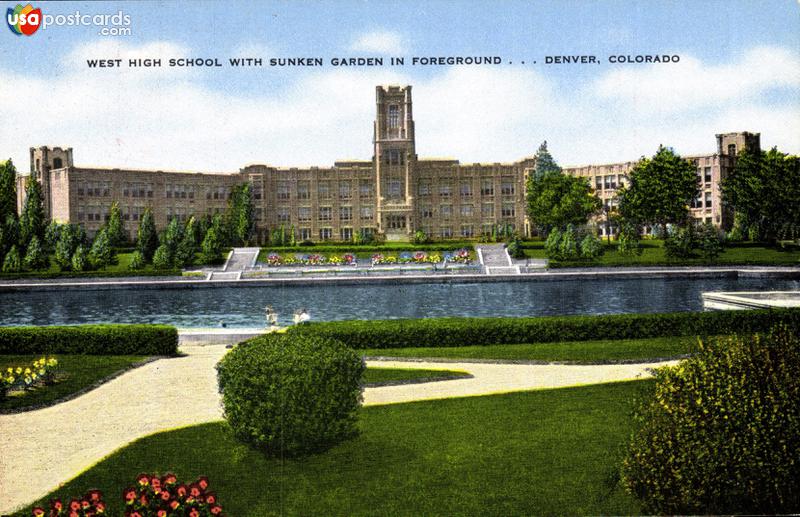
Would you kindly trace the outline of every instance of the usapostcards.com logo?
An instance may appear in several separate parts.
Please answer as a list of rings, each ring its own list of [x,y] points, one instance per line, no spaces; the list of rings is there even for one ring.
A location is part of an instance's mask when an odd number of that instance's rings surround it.
[[[120,11],[114,14],[83,14],[79,11],[66,15],[59,14],[57,15],[43,14],[39,8],[33,8],[31,4],[24,5],[17,4],[15,8],[8,8],[6,20],[11,32],[18,36],[24,35],[30,36],[37,32],[40,27],[45,30],[50,26],[100,26],[99,34],[105,36],[131,35],[130,16]]]

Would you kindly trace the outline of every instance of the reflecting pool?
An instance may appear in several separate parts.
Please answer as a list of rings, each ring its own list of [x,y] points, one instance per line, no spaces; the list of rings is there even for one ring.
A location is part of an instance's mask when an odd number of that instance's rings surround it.
[[[242,287],[228,288],[4,293],[0,294],[0,325],[39,325],[93,323],[164,323],[184,327],[249,327],[265,325],[264,308],[268,303],[278,312],[280,324],[290,324],[294,310],[305,308],[315,320],[413,318],[451,316],[525,316],[685,311],[702,310],[701,291],[800,290],[800,281],[777,279],[685,279],[623,279],[433,284]]]

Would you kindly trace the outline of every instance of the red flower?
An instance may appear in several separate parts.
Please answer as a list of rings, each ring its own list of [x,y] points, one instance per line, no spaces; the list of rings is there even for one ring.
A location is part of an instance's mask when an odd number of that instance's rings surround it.
[[[167,490],[165,490],[161,492],[160,496],[162,500],[167,501],[170,499],[171,495]]]
[[[45,511],[43,508],[39,507],[35,507],[32,511],[32,515],[35,517],[41,517],[45,515]]]
[[[175,475],[171,473],[167,473],[164,477],[163,480],[164,484],[171,485],[171,484],[175,484],[177,483],[177,479]]]
[[[220,515],[222,511],[222,507],[218,505],[213,505],[210,510],[213,516],[214,515]]]
[[[177,488],[177,493],[179,497],[184,497],[186,494],[188,490],[189,489],[185,486],[187,485],[179,485]]]
[[[60,512],[63,508],[62,500],[58,499],[52,499],[50,503],[51,510],[52,509]]]
[[[216,502],[216,495],[213,493],[208,493],[205,497],[205,502],[209,504],[215,504]]]
[[[206,476],[202,476],[198,478],[197,484],[199,485],[202,490],[206,490],[209,484],[208,479]]]
[[[73,511],[78,511],[81,507],[81,503],[77,500],[74,499],[70,501],[70,510]]]
[[[189,514],[189,517],[199,517],[200,515],[197,509],[192,509]]]
[[[81,506],[84,510],[90,507],[91,505],[91,504],[88,500],[84,499],[82,500],[81,501]]]
[[[79,517],[79,516],[78,512],[73,510],[73,511],[70,512],[69,517]]]
[[[99,490],[94,489],[96,490],[90,490],[87,494],[88,498],[93,502],[96,502],[101,500],[102,496],[102,492]]]
[[[141,486],[146,486],[150,483],[150,478],[147,474],[143,473],[138,476],[137,477],[137,483]]]
[[[136,497],[136,492],[134,488],[127,488],[124,492],[124,499],[126,500],[126,504],[132,504]]]
[[[144,506],[146,506],[149,504],[149,500],[146,494],[142,494],[140,498],[140,504]]]
[[[138,511],[134,511],[130,513],[129,517],[142,517],[142,516]]]
[[[167,517],[167,513],[166,510],[165,510],[161,509],[163,510],[158,510],[157,515],[157,517]]]
[[[104,513],[106,506],[104,502],[102,501],[98,501],[95,506],[95,507],[99,514],[100,513]]]
[[[190,487],[190,494],[195,497],[197,497],[201,494],[201,490],[199,486],[193,483]]]
[[[170,503],[170,508],[174,510],[178,508],[180,505],[180,503],[176,500],[172,500]]]
[[[160,489],[161,487],[161,483],[160,479],[154,476],[153,476],[150,481],[151,485],[154,489]]]

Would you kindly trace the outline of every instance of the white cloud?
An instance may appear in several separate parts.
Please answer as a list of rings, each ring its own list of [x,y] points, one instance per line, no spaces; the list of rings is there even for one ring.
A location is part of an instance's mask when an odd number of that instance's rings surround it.
[[[800,86],[800,59],[796,53],[779,47],[757,47],[742,54],[732,63],[709,66],[693,56],[685,55],[678,64],[620,65],[625,67],[608,73],[595,80],[589,91],[602,99],[614,100],[620,103],[620,109],[631,110],[641,113],[657,113],[664,114],[754,99],[775,88]]]
[[[407,51],[404,39],[399,33],[391,31],[379,30],[365,33],[356,38],[348,49],[355,52],[361,52],[400,56]]]
[[[668,101],[669,92],[641,69],[632,68],[625,74],[635,74],[639,87],[625,92],[606,88],[622,72],[615,69],[587,85],[565,85],[533,68],[510,66],[446,67],[419,79],[409,68],[324,69],[300,74],[279,93],[269,90],[243,95],[232,85],[220,92],[204,83],[209,71],[158,69],[136,74],[69,66],[55,79],[0,71],[0,110],[11,123],[0,125],[0,158],[12,157],[20,170],[28,170],[28,146],[56,145],[73,147],[77,165],[234,172],[247,163],[266,163],[279,166],[330,165],[337,159],[371,159],[375,84],[413,84],[418,155],[422,157],[454,157],[465,163],[511,161],[533,154],[542,140],[547,139],[555,158],[564,165],[632,160],[655,151],[659,144],[672,145],[682,155],[714,151],[714,133],[745,130],[761,132],[763,146],[800,152],[800,106],[794,69],[784,69],[798,57],[782,49],[756,50],[728,65],[691,65],[701,73],[694,88],[715,87],[715,94],[690,99],[691,79],[674,80],[674,87],[684,93],[691,108],[669,111],[649,109],[643,99]],[[71,61],[106,56],[166,57],[192,55],[188,48],[165,41],[138,46],[104,42],[76,48],[64,58]],[[747,77],[733,86],[722,80],[747,63],[760,66],[759,77]],[[764,98],[770,84],[790,89],[794,96],[769,100]]]

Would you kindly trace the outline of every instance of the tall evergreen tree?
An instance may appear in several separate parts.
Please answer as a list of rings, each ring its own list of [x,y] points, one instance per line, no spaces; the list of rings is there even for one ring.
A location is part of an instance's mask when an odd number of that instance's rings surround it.
[[[4,223],[9,215],[17,216],[17,202],[16,179],[17,173],[12,161],[10,159],[5,162],[0,164],[0,223]]]
[[[23,263],[26,268],[33,271],[45,269],[49,266],[49,261],[48,256],[44,249],[38,236],[37,235],[33,235],[28,245],[26,254]]]
[[[150,262],[159,244],[153,215],[150,207],[146,207],[144,212],[140,220],[137,232],[137,248],[146,262]]]
[[[538,150],[535,156],[535,167],[533,176],[537,179],[551,173],[561,173],[562,169],[556,162],[550,153],[547,148],[547,142],[543,141]]]
[[[39,238],[40,242],[44,239],[46,224],[43,203],[43,196],[41,186],[37,179],[32,175],[27,179],[25,200],[20,218],[20,244],[27,246],[31,239],[35,236]]]
[[[106,225],[107,235],[109,242],[112,247],[116,247],[124,245],[127,241],[127,237],[125,233],[119,203],[116,201],[112,203],[110,210],[109,220]]]
[[[671,148],[660,146],[656,154],[651,158],[642,158],[629,173],[629,184],[619,190],[619,212],[623,219],[635,224],[644,223],[661,226],[664,235],[667,235],[667,224],[685,224],[689,215],[688,205],[697,196],[699,181],[695,166],[675,153]]]
[[[103,228],[96,235],[88,255],[89,262],[93,268],[98,269],[108,266],[113,261],[113,252],[108,235],[107,229]]]
[[[234,187],[230,198],[226,215],[226,220],[231,243],[233,245],[247,245],[251,242],[255,230],[254,209],[252,186],[249,182],[244,184]]]

